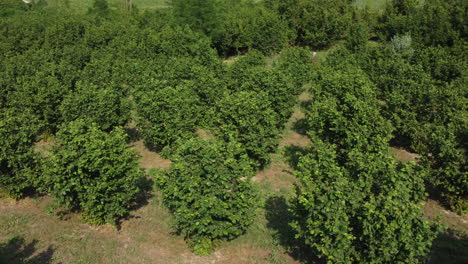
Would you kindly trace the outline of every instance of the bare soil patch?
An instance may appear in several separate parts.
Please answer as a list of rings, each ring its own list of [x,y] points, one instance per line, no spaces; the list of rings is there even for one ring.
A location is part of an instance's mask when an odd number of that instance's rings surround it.
[[[396,159],[402,162],[406,162],[404,163],[411,162],[418,162],[420,155],[416,154],[417,153],[412,153],[402,148],[398,148],[392,147],[389,149],[389,153],[395,156]]]
[[[43,157],[49,157],[51,154],[51,149],[54,145],[54,142],[50,140],[45,140],[43,139],[39,141],[34,143],[34,151],[36,151],[38,153]]]
[[[131,144],[131,148],[136,149],[139,153],[141,156],[140,162],[140,166],[145,169],[156,168],[167,169],[171,166],[171,161],[163,158],[158,154],[158,153],[150,151],[144,144],[142,139]]]
[[[438,217],[440,217],[442,223],[446,225],[450,228],[464,233],[468,236],[468,214],[463,215],[459,215],[451,211],[447,210],[438,202],[434,200],[428,199],[423,208],[424,214],[429,220],[437,220]]]
[[[210,139],[214,139],[215,137],[215,136],[211,134],[211,132],[205,129],[197,129],[196,134],[202,138],[205,139],[209,140]]]

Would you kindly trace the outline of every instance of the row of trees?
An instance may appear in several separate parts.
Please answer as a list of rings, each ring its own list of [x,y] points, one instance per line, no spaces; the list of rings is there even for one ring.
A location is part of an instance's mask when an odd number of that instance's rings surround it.
[[[335,68],[330,66],[324,66],[317,72],[314,99],[307,107],[305,126],[313,145],[299,159],[295,173],[299,180],[296,190],[296,196],[292,201],[292,211],[294,216],[293,227],[297,233],[316,254],[332,263],[418,263],[429,252],[432,242],[440,229],[423,220],[420,204],[425,198],[424,171],[412,164],[404,164],[396,161],[388,155],[388,142],[392,137],[393,127],[380,113],[377,97],[376,88],[363,71],[352,67]]]
[[[344,46],[331,53],[314,74],[313,99],[307,106],[305,128],[313,145],[299,159],[295,173],[299,180],[296,190],[296,197],[292,199],[293,227],[298,235],[315,253],[331,263],[417,263],[425,260],[421,257],[427,254],[440,228],[423,220],[420,205],[425,199],[425,185],[435,189],[446,205],[459,214],[467,213],[468,183],[466,146],[467,128],[466,52],[460,47],[467,37],[459,19],[462,13],[466,15],[466,6],[435,1],[398,1],[388,6],[379,21],[365,19],[351,26],[356,34],[348,39]],[[387,156],[389,144],[405,147],[420,154],[422,159],[417,163],[402,164]],[[367,42],[372,34],[377,34],[385,43],[370,46]],[[436,26],[436,30],[430,27],[429,23]]]
[[[138,156],[128,149],[128,137],[124,128],[133,120],[147,146],[162,150],[162,154],[174,161],[171,169],[154,177],[163,195],[165,204],[174,214],[176,221],[175,229],[182,234],[197,253],[204,254],[211,252],[220,239],[240,236],[252,222],[256,205],[254,191],[250,181],[255,170],[268,165],[270,153],[275,151],[284,122],[289,118],[297,95],[308,78],[311,69],[310,52],[301,48],[286,49],[276,65],[267,68],[266,57],[260,52],[253,52],[231,64],[223,64],[212,46],[211,39],[187,26],[160,21],[160,16],[169,16],[166,11],[119,17],[110,11],[102,12],[106,5],[95,5],[89,14],[59,14],[56,10],[35,8],[11,14],[2,19],[0,96],[1,168],[0,187],[17,199],[34,191],[54,196],[56,211],[79,211],[86,221],[95,224],[111,223],[115,224],[133,208],[146,176],[138,166]],[[205,129],[215,137],[211,140],[200,139],[195,132],[199,129]],[[36,146],[41,139],[51,145],[49,150],[40,152]],[[299,73],[302,79],[294,79]]]
[[[14,11],[1,14],[0,43],[0,187],[17,198],[35,190],[55,196],[58,209],[79,210],[91,224],[116,223],[129,212],[142,189],[141,182],[146,176],[138,166],[138,156],[127,148],[128,138],[124,128],[133,120],[145,143],[173,161],[170,169],[151,175],[162,194],[163,202],[174,214],[175,228],[199,254],[211,253],[220,239],[232,239],[243,233],[254,220],[256,196],[250,181],[255,171],[269,165],[271,152],[276,151],[280,133],[304,84],[312,81],[312,100],[306,107],[305,129],[313,144],[300,159],[295,173],[299,180],[292,208],[295,220],[291,223],[300,238],[319,256],[331,262],[416,263],[428,252],[438,228],[422,220],[419,204],[425,199],[424,182],[437,187],[447,203],[458,212],[466,211],[467,191],[466,162],[466,55],[458,44],[466,36],[457,23],[461,10],[436,0],[425,1],[425,6],[411,5],[412,1],[399,1],[389,6],[380,19],[353,9],[350,1],[294,0],[237,1],[203,0],[173,0],[169,9],[119,16],[100,1],[86,15],[58,13],[52,9],[7,7]],[[425,25],[425,7],[435,22],[440,18],[452,33],[450,40],[430,42],[410,26],[414,24]],[[313,72],[310,50],[298,47],[283,49],[289,44],[324,47],[346,37],[345,47],[332,52]],[[402,164],[388,157],[389,141],[409,147],[422,155],[421,164]],[[248,50],[248,54],[231,63],[222,63],[217,54],[229,54]],[[53,146],[50,152],[38,153],[34,145],[41,139],[47,139]],[[268,65],[264,54],[283,50],[274,64]],[[384,41],[370,48],[368,41],[374,35]],[[201,129],[209,132],[210,138],[201,138],[197,132]]]

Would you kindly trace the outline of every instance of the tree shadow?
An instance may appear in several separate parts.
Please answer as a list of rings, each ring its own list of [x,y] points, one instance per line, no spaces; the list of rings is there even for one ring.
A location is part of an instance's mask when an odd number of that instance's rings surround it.
[[[276,196],[272,196],[267,199],[265,204],[267,227],[275,232],[274,237],[273,237],[288,253],[292,257],[296,260],[302,263],[319,264],[325,263],[324,261],[319,259],[314,255],[312,250],[306,245],[303,240],[295,238],[296,231],[288,224],[293,221],[294,218],[289,209],[288,203],[284,197]]]
[[[450,229],[445,232],[440,234],[433,242],[432,251],[431,251],[429,264],[436,264],[440,263],[449,264],[463,264],[468,263],[468,234],[460,234]]]
[[[152,144],[153,143],[149,143],[145,141],[144,140],[144,145],[149,151],[159,153],[164,149],[164,146]]]
[[[148,204],[148,200],[154,197],[153,188],[154,190],[154,182],[152,178],[146,177],[142,177],[139,182],[138,184],[140,189],[140,193],[137,196],[135,200],[135,205],[130,209],[132,210],[136,210]]]
[[[146,177],[142,177],[139,182],[138,184],[140,189],[140,193],[136,196],[133,205],[129,208],[130,212],[129,211],[128,215],[121,219],[120,218],[116,224],[116,226],[117,230],[121,230],[121,228],[123,221],[132,219],[133,218],[140,218],[139,216],[135,216],[135,215],[131,213],[149,204],[149,200],[154,197],[154,194],[153,189],[154,183],[153,179]]]
[[[37,247],[38,241],[34,239],[31,243],[26,243],[25,239],[20,237],[14,237],[3,243],[0,243],[0,263],[11,264],[43,264],[52,263],[52,259],[55,249],[50,245],[46,250],[38,252]]]
[[[125,130],[128,136],[127,143],[133,143],[143,138],[141,134],[136,127],[132,127],[128,128],[128,126]]]
[[[396,134],[398,135],[394,135],[394,137],[390,140],[389,145],[392,147],[401,148],[407,151],[412,153],[415,152],[411,147],[411,140],[408,136],[402,135]]]
[[[284,148],[284,156],[286,161],[293,169],[297,169],[297,166],[299,162],[300,157],[304,156],[308,152],[306,148],[300,147],[293,145],[289,145]]]
[[[306,136],[307,135],[307,131],[309,131],[307,120],[308,119],[303,118],[294,122],[292,125],[293,130],[299,134],[302,135]]]

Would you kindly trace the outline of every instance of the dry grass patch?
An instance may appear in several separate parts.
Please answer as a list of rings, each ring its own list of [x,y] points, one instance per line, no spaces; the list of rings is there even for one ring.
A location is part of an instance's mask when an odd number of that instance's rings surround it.
[[[392,155],[399,161],[407,163],[408,162],[417,162],[419,159],[420,155],[416,154],[417,153],[412,153],[402,148],[400,148],[390,147],[389,152]]]
[[[214,139],[215,137],[211,132],[205,129],[197,129],[196,134],[200,137],[207,140]]]
[[[46,140],[42,139],[39,141],[34,143],[34,151],[36,152],[43,157],[49,157],[51,154],[51,149],[54,145],[55,143],[51,140]]]
[[[151,168],[169,169],[171,162],[172,161],[162,158],[158,153],[150,151],[144,144],[143,140],[139,140],[131,144],[131,148],[136,149],[141,156],[140,163],[140,167],[147,170]]]
[[[78,215],[72,214],[63,221],[46,213],[47,206],[52,200],[48,197],[42,197],[34,199],[29,198],[18,201],[7,199],[0,199],[0,244],[14,237],[24,238],[26,246],[33,243],[37,252],[50,252],[51,256],[49,263],[87,263],[146,264],[199,264],[212,263],[216,264],[233,263],[271,263],[267,259],[273,251],[278,251],[277,247],[272,245],[269,231],[261,219],[243,236],[231,242],[223,242],[218,251],[211,255],[202,257],[194,255],[187,246],[182,237],[173,233],[172,224],[172,216],[161,204],[157,196],[149,200],[148,204],[133,212],[131,217],[123,221],[120,231],[108,225],[102,226],[91,226],[82,221]],[[291,261],[280,263],[296,263],[285,253],[280,253],[275,259],[291,259]],[[261,241],[254,244],[254,240]],[[51,247],[53,252],[49,251]]]
[[[463,215],[459,215],[451,211],[447,210],[438,202],[434,200],[428,199],[423,208],[424,213],[427,218],[434,221],[439,217],[441,218],[441,223],[446,225],[450,228],[464,233],[468,236],[468,214]]]

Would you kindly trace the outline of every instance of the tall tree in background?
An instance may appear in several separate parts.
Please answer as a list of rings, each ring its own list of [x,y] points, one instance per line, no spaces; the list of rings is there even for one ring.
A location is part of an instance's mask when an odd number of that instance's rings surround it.
[[[190,26],[193,30],[198,31],[204,32],[205,34],[210,35],[214,32],[220,23],[220,4],[221,4],[219,0],[170,0],[169,3],[173,8],[173,13],[176,21],[180,24],[186,24]]]
[[[92,14],[97,14],[102,16],[103,15],[107,15],[109,12],[109,8],[107,0],[94,0],[93,5],[91,8],[89,8],[88,12]]]

